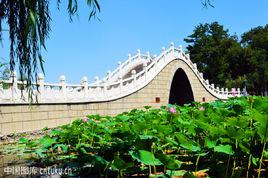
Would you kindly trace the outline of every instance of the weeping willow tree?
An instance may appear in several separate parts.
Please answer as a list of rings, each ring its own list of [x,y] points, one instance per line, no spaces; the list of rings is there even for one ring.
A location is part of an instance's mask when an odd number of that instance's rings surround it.
[[[210,7],[214,7],[213,2],[212,4],[213,0],[201,0],[202,5],[206,8]]]
[[[24,86],[29,92],[31,96],[33,86],[31,84],[37,80],[37,74],[40,69],[44,73],[42,53],[43,50],[47,50],[45,45],[51,30],[50,25],[51,21],[50,10],[50,0],[0,0],[0,41],[2,40],[3,34],[6,30],[9,34],[10,43],[10,47],[9,62],[10,70],[13,71],[18,68],[20,77],[25,81],[26,85]],[[89,8],[89,19],[95,16],[97,12],[100,12],[100,8],[99,4],[97,0],[86,0],[86,4]],[[71,21],[73,16],[78,12],[78,4],[77,0],[69,0],[67,8],[70,19]],[[59,10],[61,2],[62,1],[58,0],[56,2]],[[9,29],[3,29],[3,24],[7,25]]]

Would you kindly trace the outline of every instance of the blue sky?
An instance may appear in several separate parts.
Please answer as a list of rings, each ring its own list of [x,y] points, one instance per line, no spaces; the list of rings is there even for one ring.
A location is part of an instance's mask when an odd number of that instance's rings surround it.
[[[105,0],[100,0],[101,12],[98,16],[100,21],[96,20],[88,21],[88,9],[86,6],[86,1],[80,1],[79,12],[79,16],[74,18],[71,24],[66,11],[66,1],[62,1],[61,10],[57,11],[55,2],[51,0],[51,16],[53,20],[51,26],[52,30],[50,37],[47,41],[47,52],[43,53],[46,59],[45,64],[45,81],[50,82],[58,82],[59,76],[65,74],[68,83],[79,83],[83,76],[87,76],[92,83],[94,76],[102,77],[106,74],[107,70],[112,70],[117,66],[117,62],[126,60],[128,53],[135,54],[138,48],[143,52],[149,51],[153,54],[158,54],[161,50],[162,46],[168,46],[170,42],[174,42],[176,46],[181,45],[185,46],[183,39],[192,33],[195,26],[202,23],[217,21],[225,27],[229,29],[231,34],[235,33],[239,35],[253,27],[268,24],[268,14],[267,12],[268,4],[267,0],[230,0],[214,0],[213,4],[216,8],[204,8],[201,4],[200,0]],[[8,57],[9,49],[7,36],[4,35],[5,40],[0,48],[0,57],[8,61]]]

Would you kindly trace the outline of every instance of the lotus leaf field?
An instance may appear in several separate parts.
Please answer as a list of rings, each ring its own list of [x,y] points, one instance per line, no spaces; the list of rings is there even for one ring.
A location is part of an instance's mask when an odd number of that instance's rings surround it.
[[[34,165],[43,166],[49,166],[68,167],[73,168],[72,176],[97,177],[187,177],[234,177],[267,177],[268,160],[268,97],[253,97],[234,98],[227,101],[217,101],[209,103],[194,103],[182,106],[169,105],[158,108],[144,107],[144,109],[135,109],[129,112],[125,112],[114,117],[95,115],[89,115],[85,118],[78,119],[70,124],[59,127],[38,139],[32,139],[20,138],[19,146],[23,153]]]

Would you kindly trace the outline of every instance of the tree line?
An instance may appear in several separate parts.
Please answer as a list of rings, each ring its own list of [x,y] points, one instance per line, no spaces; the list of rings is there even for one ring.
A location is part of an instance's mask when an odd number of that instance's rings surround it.
[[[199,71],[204,73],[204,77],[210,80],[210,82],[220,87],[226,87],[231,88],[235,87],[246,88],[250,95],[268,95],[268,24],[264,26],[260,26],[253,28],[239,36],[235,34],[231,35],[227,29],[217,22],[200,24],[194,28],[193,33],[183,40],[188,44],[187,50],[190,54],[191,60],[197,64]]]

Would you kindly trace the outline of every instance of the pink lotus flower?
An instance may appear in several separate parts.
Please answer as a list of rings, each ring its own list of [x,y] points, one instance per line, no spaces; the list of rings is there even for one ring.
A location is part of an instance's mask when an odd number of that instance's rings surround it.
[[[88,122],[88,118],[84,118],[83,117],[82,122],[87,123]]]
[[[200,111],[204,111],[206,109],[202,106],[200,107],[199,108]]]
[[[172,113],[176,113],[176,109],[174,107],[170,107],[172,108],[169,108],[169,112]]]

